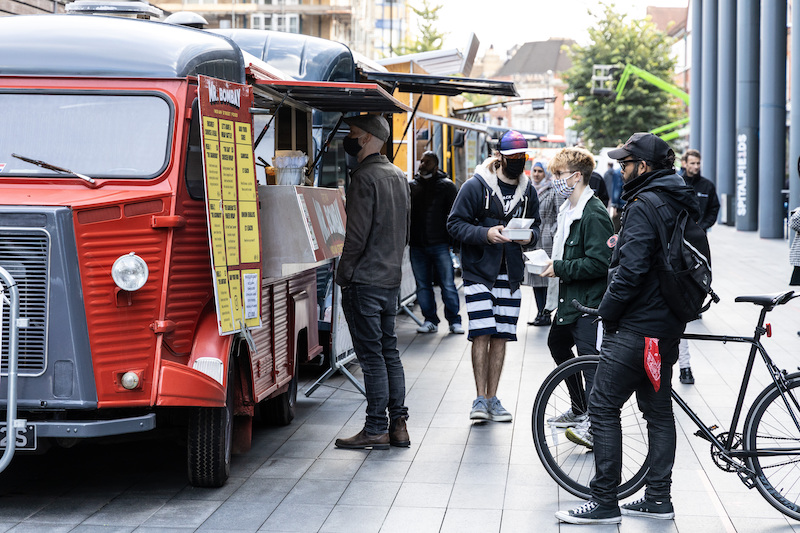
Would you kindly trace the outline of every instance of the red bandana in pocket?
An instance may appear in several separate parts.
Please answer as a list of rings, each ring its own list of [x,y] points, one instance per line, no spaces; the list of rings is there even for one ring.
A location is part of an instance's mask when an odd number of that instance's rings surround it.
[[[647,376],[653,385],[656,392],[659,390],[661,377],[661,358],[658,345],[659,339],[655,338],[645,337],[644,365]]]

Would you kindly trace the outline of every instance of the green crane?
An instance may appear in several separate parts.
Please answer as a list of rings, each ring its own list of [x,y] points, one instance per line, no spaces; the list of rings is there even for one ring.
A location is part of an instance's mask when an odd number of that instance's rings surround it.
[[[616,65],[593,65],[594,73],[592,77],[592,94],[605,95],[616,93],[616,101],[620,100],[629,78],[633,74],[662,90],[680,99],[688,106],[689,102],[689,95],[678,87],[646,71],[631,64],[626,64],[614,89],[610,88],[613,84],[614,74],[620,67]],[[679,136],[679,132],[674,130],[690,122],[688,117],[653,129],[651,133],[658,135],[665,141],[673,140]]]

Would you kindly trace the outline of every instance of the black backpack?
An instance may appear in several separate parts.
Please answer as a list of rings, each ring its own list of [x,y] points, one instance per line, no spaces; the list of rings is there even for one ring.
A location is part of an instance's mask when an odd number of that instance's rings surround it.
[[[705,231],[692,218],[686,209],[675,207],[666,202],[655,191],[645,191],[637,196],[649,210],[654,220],[661,219],[662,223],[656,224],[662,247],[662,260],[658,270],[661,293],[671,311],[682,321],[688,322],[696,319],[709,308],[712,302],[718,302],[719,298],[711,287],[712,276],[711,267],[710,249]],[[674,228],[671,235],[666,235],[666,228],[670,227],[674,220]]]

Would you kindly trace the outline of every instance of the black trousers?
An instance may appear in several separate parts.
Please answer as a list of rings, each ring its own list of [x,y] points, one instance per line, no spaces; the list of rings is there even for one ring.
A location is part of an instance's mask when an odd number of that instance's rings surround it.
[[[561,364],[576,356],[571,348],[576,347],[578,355],[596,355],[600,352],[597,347],[598,335],[602,335],[597,317],[587,316],[580,317],[575,323],[564,325],[558,325],[554,322],[550,330],[548,338],[548,346],[556,364]],[[585,389],[578,376],[566,380],[571,401],[573,413],[580,414],[587,412],[587,399],[592,389],[593,373],[588,373],[583,377],[586,384]]]

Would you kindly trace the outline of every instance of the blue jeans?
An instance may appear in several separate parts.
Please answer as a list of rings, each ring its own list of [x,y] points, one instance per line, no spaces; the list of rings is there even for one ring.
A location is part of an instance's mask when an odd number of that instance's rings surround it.
[[[404,404],[405,392],[405,379],[395,332],[395,321],[397,312],[399,287],[389,289],[363,284],[353,284],[342,288],[342,307],[352,339],[356,355],[363,372],[367,403],[365,428],[368,434],[383,434],[388,432],[387,409],[390,420],[408,416],[408,410]]]
[[[604,506],[617,506],[617,488],[621,481],[621,472],[623,459],[620,414],[622,406],[635,392],[639,408],[647,424],[650,469],[646,477],[645,497],[652,500],[669,500],[672,468],[674,463],[676,446],[676,433],[671,400],[671,387],[672,369],[678,357],[678,339],[660,339],[661,369],[660,389],[656,392],[646,373],[644,365],[645,340],[643,336],[627,330],[611,333],[605,333],[601,347],[600,362],[597,369],[589,402],[589,409],[594,447],[596,474],[590,485],[593,499]]]
[[[461,318],[459,314],[459,297],[455,286],[453,265],[448,244],[441,244],[423,247],[414,246],[410,247],[410,259],[417,288],[416,294],[419,305],[426,321],[438,324],[439,320],[436,310],[436,305],[433,288],[433,280],[430,274],[434,271],[438,275],[445,311],[445,316],[449,324],[461,324]]]

